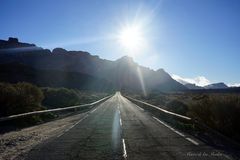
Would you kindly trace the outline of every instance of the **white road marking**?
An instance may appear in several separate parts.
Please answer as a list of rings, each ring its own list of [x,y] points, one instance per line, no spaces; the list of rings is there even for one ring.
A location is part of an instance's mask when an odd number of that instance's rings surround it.
[[[88,114],[87,113],[84,117],[71,126],[62,133],[61,134],[56,137],[59,137],[63,135],[63,134],[67,132],[74,127],[79,123],[86,118],[87,118]]]
[[[117,108],[118,106],[118,110],[120,110],[120,105],[119,102]]]
[[[186,139],[196,145],[199,145],[199,143],[190,138],[186,138]]]
[[[185,135],[184,134],[180,132],[175,130],[176,133],[183,137],[185,137]]]
[[[119,104],[118,103],[118,107],[119,119],[120,125],[122,126],[121,113],[119,108]]]
[[[135,104],[136,107],[143,111],[144,111],[144,109],[136,105]]]
[[[63,132],[68,132],[70,129],[71,128],[73,127],[71,125],[71,127],[67,129]]]
[[[185,135],[177,131],[173,128],[160,120],[158,118],[154,117],[152,117],[160,123],[167,127],[181,136],[185,137]]]
[[[95,109],[90,112],[91,113],[95,112],[97,109],[96,107]]]
[[[75,125],[72,125],[69,129],[69,130],[73,128]]]
[[[120,120],[120,124],[122,127],[122,123],[121,116],[119,120]]]
[[[58,137],[59,137],[63,135],[65,133],[62,133],[57,136]]]
[[[153,116],[154,119],[168,128],[173,131],[177,134],[183,137],[187,140],[194,144],[195,145],[199,145],[199,143],[192,139],[188,137],[187,137],[182,133],[176,130],[170,126],[163,122],[157,118]]]
[[[123,149],[123,156],[125,160],[127,157],[127,153],[126,148],[125,141],[126,140],[122,139]]]

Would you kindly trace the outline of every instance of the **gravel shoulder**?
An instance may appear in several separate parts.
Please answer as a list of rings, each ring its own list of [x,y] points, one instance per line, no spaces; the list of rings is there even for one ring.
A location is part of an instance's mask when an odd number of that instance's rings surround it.
[[[53,121],[23,129],[16,131],[14,131],[3,134],[0,135],[0,160],[20,160],[24,159],[27,153],[34,147],[38,144],[52,137],[62,134],[66,129],[70,127],[80,119],[87,113],[82,113],[80,114],[79,114],[67,117]]]

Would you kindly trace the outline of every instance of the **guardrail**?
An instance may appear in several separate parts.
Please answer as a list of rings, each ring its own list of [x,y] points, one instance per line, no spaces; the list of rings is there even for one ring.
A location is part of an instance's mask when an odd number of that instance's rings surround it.
[[[46,110],[43,110],[30,112],[18,114],[5,117],[1,117],[0,120],[0,122],[5,121],[11,120],[14,119],[21,117],[25,117],[26,116],[39,114],[53,112],[68,110],[73,109],[85,107],[92,106],[98,104],[111,97],[112,95],[105,97],[95,102],[88,104],[79,105],[67,107],[62,108],[58,108]]]
[[[166,110],[153,105],[139,100],[126,96],[124,96],[131,100],[135,102],[140,103],[144,105],[149,106],[160,111],[161,112],[175,117],[178,118],[191,121],[192,119],[192,118],[178,114],[173,112],[169,111]]]
[[[142,104],[142,105],[150,107],[156,109],[165,115],[165,117],[170,116],[172,116],[178,119],[180,119],[186,122],[193,124],[200,129],[203,129],[204,132],[207,132],[212,134],[214,138],[218,137],[223,143],[231,144],[231,147],[240,148],[240,144],[236,142],[215,130],[209,127],[205,124],[197,119],[193,119],[189,117],[185,116],[172,112],[166,110],[153,105],[136,99],[132,98],[128,96],[124,96],[131,101],[135,102],[137,104]]]

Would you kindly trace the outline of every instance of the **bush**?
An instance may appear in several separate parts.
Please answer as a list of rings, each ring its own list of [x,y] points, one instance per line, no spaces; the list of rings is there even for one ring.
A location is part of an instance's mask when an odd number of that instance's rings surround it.
[[[33,85],[29,83],[23,83],[25,82],[21,83],[14,84],[4,83],[0,83],[0,115],[1,117],[18,114],[28,112],[40,110],[46,109],[40,105],[44,97],[42,92],[38,87]],[[32,115],[34,116],[29,116],[16,119],[9,121],[4,122],[1,124],[6,125],[22,126],[21,127],[32,125],[37,123],[43,120],[41,116],[43,115]]]
[[[173,100],[169,102],[168,102],[166,106],[167,110],[171,111],[175,113],[181,114],[182,115],[186,115],[186,114],[188,110],[188,106],[183,103],[183,102],[177,100]]]
[[[41,103],[44,97],[42,91],[37,87],[29,83],[20,83],[14,84],[4,83],[0,83],[0,116],[5,116],[27,112],[39,110],[42,110]]]
[[[44,88],[43,91],[45,98],[43,101],[43,105],[49,108],[51,108],[66,107],[71,106],[79,104],[79,97],[76,91],[72,89],[60,88]]]
[[[43,88],[42,90],[44,94],[44,98],[45,97],[42,103],[42,104],[48,108],[54,108],[65,107],[83,104],[90,103],[99,100],[99,99],[104,97],[108,95],[105,93],[89,92],[83,91],[85,92],[76,89],[58,88]]]
[[[190,116],[197,118],[210,127],[213,128],[226,135],[233,138],[237,138],[239,141],[240,130],[238,122],[240,121],[240,96],[236,95],[213,95],[206,98],[200,100],[194,104],[190,104]]]

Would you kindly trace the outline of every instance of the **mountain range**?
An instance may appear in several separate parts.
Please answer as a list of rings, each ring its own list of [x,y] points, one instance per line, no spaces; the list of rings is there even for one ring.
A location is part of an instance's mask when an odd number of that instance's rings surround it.
[[[87,52],[79,51],[68,51],[62,48],[56,48],[51,51],[37,46],[35,44],[23,43],[19,42],[17,38],[10,38],[6,41],[4,40],[0,40],[0,81],[10,82],[14,83],[24,81],[30,82],[45,87],[64,87],[91,90],[123,90],[137,92],[141,92],[160,91],[164,92],[173,91],[183,91],[188,89],[185,86],[175,80],[163,69],[155,71],[136,63],[131,57],[125,56],[114,61],[102,59]]]
[[[224,83],[222,82],[209,84],[209,80],[207,79],[203,76],[199,76],[193,79],[189,78],[182,78],[181,76],[175,75],[173,73],[172,78],[174,79],[185,86],[186,87],[191,90],[196,90],[213,89],[226,89],[235,87],[233,86],[228,86]],[[203,86],[198,85],[197,84],[208,84]],[[194,81],[197,83],[196,85],[195,83],[191,82]],[[238,85],[234,86],[237,87],[237,86]]]
[[[221,82],[219,83],[214,83],[204,86],[198,86],[195,84],[190,83],[182,84],[185,86],[189,89],[225,89],[229,88],[225,83]]]

